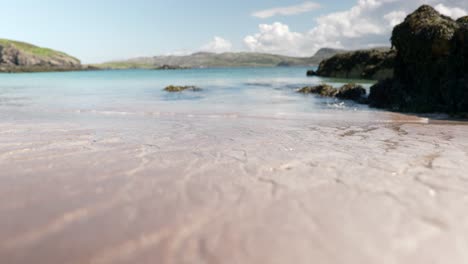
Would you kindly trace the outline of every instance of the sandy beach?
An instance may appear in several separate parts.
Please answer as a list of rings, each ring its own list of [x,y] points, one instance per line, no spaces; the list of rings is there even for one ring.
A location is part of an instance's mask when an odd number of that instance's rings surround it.
[[[369,0],[155,1],[143,0],[121,1],[41,1],[18,0],[1,3],[0,54],[0,264],[468,264],[468,0]]]
[[[226,263],[231,264],[284,263],[356,263],[415,264],[419,263],[462,264],[468,261],[468,125],[455,122],[432,122],[427,119],[384,112],[373,112],[364,116],[348,114],[343,120],[278,118],[236,115],[216,116],[185,115],[132,117],[108,115],[92,122],[88,119],[69,121],[0,121],[0,262],[11,264],[38,263],[58,264],[153,263]]]

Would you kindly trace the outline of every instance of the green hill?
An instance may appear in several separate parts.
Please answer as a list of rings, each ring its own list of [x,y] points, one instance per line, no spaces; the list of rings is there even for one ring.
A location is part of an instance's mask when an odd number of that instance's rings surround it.
[[[0,39],[0,72],[11,72],[34,71],[55,71],[68,70],[81,69],[81,64],[79,60],[65,53],[47,48],[39,47],[28,43],[4,39]]]
[[[316,56],[308,57],[291,57],[279,55],[247,52],[229,53],[221,53],[221,54],[205,52],[200,52],[184,56],[161,56],[136,58],[123,61],[118,61],[105,63],[93,66],[101,68],[118,69],[140,68],[149,69],[159,68],[168,65],[173,67],[188,68],[209,68],[232,67],[278,67],[301,66],[316,66],[324,59],[332,56],[342,51],[339,50],[326,49],[318,51]]]

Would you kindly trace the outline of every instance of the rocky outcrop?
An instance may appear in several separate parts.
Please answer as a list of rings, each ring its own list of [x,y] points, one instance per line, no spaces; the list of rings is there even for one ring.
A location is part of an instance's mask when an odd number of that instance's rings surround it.
[[[335,97],[338,92],[338,89],[326,84],[322,84],[322,85],[302,87],[299,91],[298,89],[298,93],[309,94],[315,94],[326,97]]]
[[[319,76],[337,78],[360,79],[382,80],[384,79],[393,77],[394,62],[396,54],[394,50],[383,48],[379,49],[362,50],[338,54],[321,62],[316,74]]]
[[[315,94],[326,97],[333,97],[344,100],[353,100],[361,103],[365,101],[366,90],[362,86],[355,84],[347,84],[338,89],[326,84],[320,84],[322,85],[304,87],[297,92],[307,94]]]
[[[308,70],[306,74],[306,75],[310,77],[315,76],[317,76],[317,72],[313,70]]]
[[[202,91],[202,89],[198,87],[194,86],[176,86],[172,85],[165,88],[164,91],[169,92],[176,92],[191,91],[195,92]]]
[[[317,62],[319,63],[324,60],[327,59],[328,59],[338,54],[344,53],[348,52],[348,51],[341,49],[325,48],[321,48],[314,54],[313,58],[314,58],[319,61]]]
[[[372,106],[392,109],[401,111],[422,112],[448,112],[452,113],[468,111],[468,21],[466,17],[455,21],[448,17],[442,15],[430,6],[424,5],[408,16],[403,23],[394,28],[392,36],[392,44],[397,51],[395,62],[395,73],[394,78],[380,82],[371,88],[369,101]]]
[[[362,86],[355,84],[346,84],[339,89],[337,94],[336,95],[337,98],[345,100],[353,100],[362,102],[362,100],[365,96],[366,95],[366,91]]]
[[[455,22],[462,24],[468,24],[468,16],[465,16],[460,18]]]
[[[39,47],[25,43],[7,40],[0,40],[0,72],[6,72],[49,71],[72,70],[76,70],[81,69],[81,64],[79,60],[61,52]]]
[[[449,77],[450,78],[446,86],[449,89],[451,98],[449,100],[449,111],[468,113],[468,16],[458,20],[459,27],[455,33],[450,61],[452,71]]]

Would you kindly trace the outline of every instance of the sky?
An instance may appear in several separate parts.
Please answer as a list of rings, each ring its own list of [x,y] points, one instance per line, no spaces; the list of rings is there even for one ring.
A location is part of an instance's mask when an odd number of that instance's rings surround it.
[[[235,1],[201,0],[84,0],[77,1],[55,0],[41,1],[37,0],[0,0],[2,14],[0,18],[0,38],[18,40],[63,51],[78,58],[84,63],[93,63],[144,56],[188,54],[199,51],[219,52],[242,51],[263,52],[294,56],[311,56],[322,47],[350,49],[365,48],[377,46],[388,46],[392,27],[404,20],[405,16],[423,4],[430,4],[443,14],[456,18],[468,15],[468,0],[289,0],[239,0]]]

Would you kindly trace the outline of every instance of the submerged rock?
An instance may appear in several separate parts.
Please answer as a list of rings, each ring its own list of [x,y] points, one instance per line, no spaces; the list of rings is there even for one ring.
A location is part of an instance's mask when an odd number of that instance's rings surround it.
[[[195,86],[176,86],[173,85],[166,87],[164,90],[168,92],[178,92],[187,91],[192,91],[197,92],[202,90],[202,89]]]
[[[408,16],[404,22],[394,28],[392,36],[392,44],[397,50],[395,61],[395,73],[394,78],[380,82],[372,87],[369,99],[371,106],[390,108],[395,110],[417,112],[468,112],[468,31],[467,18],[462,18],[456,21],[439,13],[432,7],[424,5]]]
[[[326,84],[320,84],[322,85],[304,87],[298,91],[299,93],[308,94],[317,94],[321,96],[330,97],[335,97],[338,92],[338,89]]]
[[[365,79],[380,80],[393,77],[393,72],[395,56],[396,54],[394,50],[383,48],[379,49],[362,50],[344,53],[336,55],[326,60],[322,61],[317,72],[317,76],[338,78]]]
[[[313,70],[308,70],[307,72],[307,76],[311,77],[312,76],[317,76],[317,72]]]
[[[357,101],[362,99],[366,94],[366,90],[360,85],[354,84],[346,84],[339,89],[337,95],[336,93],[336,97],[340,99],[353,100]]]
[[[307,94],[315,94],[326,97],[332,97],[345,100],[353,100],[359,102],[363,102],[366,94],[366,90],[362,86],[355,84],[347,84],[338,89],[326,84],[322,84],[317,86],[311,86],[305,87],[297,91],[300,93]]]

